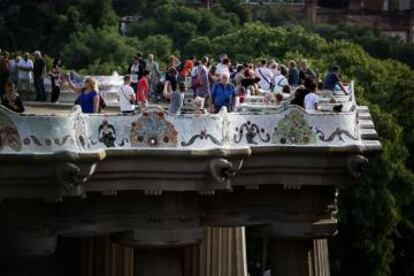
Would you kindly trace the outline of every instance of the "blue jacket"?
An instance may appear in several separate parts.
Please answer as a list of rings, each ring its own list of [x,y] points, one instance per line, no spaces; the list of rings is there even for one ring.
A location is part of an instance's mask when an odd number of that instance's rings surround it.
[[[226,85],[225,85],[221,83],[216,83],[213,88],[212,95],[213,100],[214,98],[214,103],[217,112],[224,106],[225,106],[230,110],[233,105],[233,99],[236,97],[235,90],[234,86],[230,83]]]

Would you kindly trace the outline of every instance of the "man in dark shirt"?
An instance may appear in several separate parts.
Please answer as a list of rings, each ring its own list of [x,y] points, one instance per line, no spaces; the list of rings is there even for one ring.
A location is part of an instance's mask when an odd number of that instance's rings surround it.
[[[339,76],[339,67],[337,66],[333,66],[331,69],[331,71],[326,77],[323,83],[322,89],[333,90],[335,90],[336,86],[338,85],[341,90],[346,94],[348,94],[348,93],[342,83]]]
[[[289,64],[288,81],[289,85],[293,86],[297,86],[299,82],[299,72],[296,67],[296,62],[294,61],[290,61]]]
[[[307,86],[309,87],[302,86],[304,85],[299,86],[295,92],[295,96],[293,100],[292,100],[290,104],[292,105],[296,105],[301,107],[304,108],[304,99],[306,96],[306,95],[310,93],[310,89],[314,86],[316,87],[314,83],[312,82]]]
[[[41,56],[41,52],[39,51],[35,51],[34,54],[35,59],[33,67],[34,84],[36,91],[36,100],[39,101],[46,101],[46,95],[44,85],[44,77],[46,74],[46,65],[44,61]]]
[[[0,99],[2,98],[5,93],[5,85],[10,76],[9,67],[9,54],[6,52],[4,52],[0,58]]]

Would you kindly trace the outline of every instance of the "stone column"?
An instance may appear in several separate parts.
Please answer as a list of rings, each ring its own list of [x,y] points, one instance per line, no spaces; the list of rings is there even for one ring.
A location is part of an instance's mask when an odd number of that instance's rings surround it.
[[[200,259],[199,276],[247,276],[246,251],[245,231],[244,227],[227,227],[223,228],[219,227],[206,227],[204,239],[200,245]]]
[[[111,242],[107,236],[100,236],[98,237],[76,238],[60,238],[57,250],[58,263],[60,276],[78,275],[83,276],[97,275],[106,276],[133,276],[134,266],[134,252],[133,248],[124,247]]]
[[[304,240],[282,239],[273,239],[272,242],[271,258],[272,276],[330,276],[329,266],[328,247],[328,243],[326,239]]]

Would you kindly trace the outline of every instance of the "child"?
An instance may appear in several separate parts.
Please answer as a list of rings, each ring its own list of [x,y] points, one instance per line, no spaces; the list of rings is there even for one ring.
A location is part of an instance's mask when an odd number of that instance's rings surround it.
[[[193,104],[194,110],[192,114],[197,115],[201,115],[205,114],[204,107],[204,98],[198,96],[193,100]]]

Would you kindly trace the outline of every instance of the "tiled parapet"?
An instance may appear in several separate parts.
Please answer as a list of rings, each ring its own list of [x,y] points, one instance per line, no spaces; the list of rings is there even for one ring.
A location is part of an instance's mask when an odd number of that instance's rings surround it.
[[[375,142],[376,134],[372,120],[363,116],[369,114],[366,109],[359,107],[354,111],[341,113],[319,113],[309,114],[299,107],[291,106],[270,114],[246,114],[222,112],[216,115],[191,115],[169,116],[161,107],[151,107],[141,114],[131,116],[115,115],[84,115],[76,107],[71,114],[67,115],[34,116],[13,114],[4,108],[0,107],[1,154],[15,153],[30,154],[52,153],[58,151],[89,152],[110,149],[128,150],[141,148],[157,150],[203,150],[219,148],[258,147],[268,147],[272,146],[295,147],[299,146],[314,147],[342,147],[357,146],[363,148],[367,139],[371,148],[374,144],[380,149],[380,144]]]

